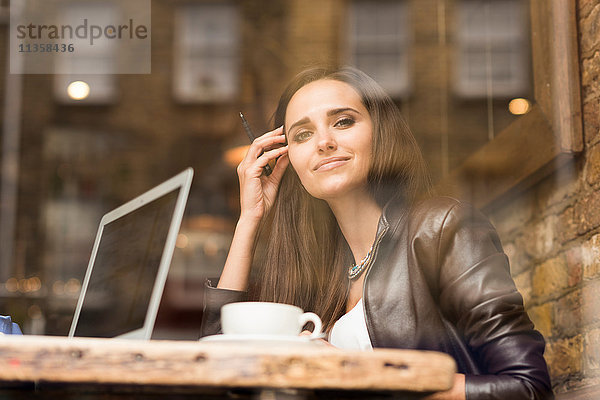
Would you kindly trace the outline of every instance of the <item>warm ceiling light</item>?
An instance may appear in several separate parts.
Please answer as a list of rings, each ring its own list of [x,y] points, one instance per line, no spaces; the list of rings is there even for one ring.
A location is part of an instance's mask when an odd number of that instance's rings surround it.
[[[508,107],[510,112],[515,115],[521,115],[525,114],[529,111],[531,106],[530,102],[526,99],[522,98],[516,98],[512,100],[511,100]]]
[[[74,81],[68,85],[67,92],[70,98],[74,100],[82,100],[88,97],[90,92],[90,87],[88,83],[81,81]]]
[[[241,162],[244,158],[250,146],[248,145],[241,146],[235,147],[225,151],[224,156],[226,163],[232,167],[237,167]]]

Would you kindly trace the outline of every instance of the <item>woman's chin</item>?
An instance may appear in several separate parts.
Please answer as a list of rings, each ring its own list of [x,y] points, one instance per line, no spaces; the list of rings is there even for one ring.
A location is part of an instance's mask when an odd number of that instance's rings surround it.
[[[322,200],[329,201],[334,200],[342,198],[355,191],[356,187],[349,185],[345,183],[339,183],[323,186],[321,186],[317,189],[307,191],[314,197]]]

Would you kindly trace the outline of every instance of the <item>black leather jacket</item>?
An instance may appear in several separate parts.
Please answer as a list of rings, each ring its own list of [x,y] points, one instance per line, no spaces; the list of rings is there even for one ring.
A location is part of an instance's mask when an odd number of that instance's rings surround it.
[[[543,337],[534,328],[524,309],[522,299],[510,275],[508,260],[502,249],[497,233],[486,217],[469,206],[451,198],[441,197],[427,200],[408,210],[398,201],[392,201],[385,206],[379,222],[374,249],[374,260],[365,277],[363,293],[364,313],[371,342],[374,348],[397,348],[442,351],[454,357],[459,372],[466,374],[466,396],[468,400],[483,399],[547,399],[553,397],[547,368],[543,355],[545,344]],[[212,288],[209,281],[206,293],[201,336],[220,332],[219,309],[225,303],[245,300],[245,292]]]

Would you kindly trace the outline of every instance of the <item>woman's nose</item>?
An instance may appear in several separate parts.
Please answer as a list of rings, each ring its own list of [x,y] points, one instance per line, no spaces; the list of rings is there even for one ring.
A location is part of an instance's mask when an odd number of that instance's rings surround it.
[[[337,148],[337,144],[333,135],[329,131],[325,129],[326,130],[321,130],[318,134],[318,142],[317,140],[318,149],[320,152],[336,150]]]

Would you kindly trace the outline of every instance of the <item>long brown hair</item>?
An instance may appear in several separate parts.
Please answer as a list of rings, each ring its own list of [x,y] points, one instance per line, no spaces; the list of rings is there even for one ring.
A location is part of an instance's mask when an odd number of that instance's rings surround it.
[[[331,329],[336,320],[344,314],[347,297],[348,281],[345,268],[353,261],[351,252],[327,203],[310,195],[302,185],[298,176],[290,163],[282,179],[277,198],[263,226],[266,245],[263,258],[259,263],[259,275],[258,290],[255,296],[259,300],[293,304],[316,313],[320,316],[327,331]],[[372,196],[382,208],[392,197],[409,205],[420,197],[430,195],[431,183],[418,144],[393,101],[375,81],[363,72],[351,67],[344,67],[339,69],[315,68],[302,72],[295,77],[283,92],[274,115],[274,127],[284,125],[287,106],[293,95],[306,84],[320,80],[335,80],[347,83],[356,90],[370,115],[373,123],[372,158],[367,180]]]

